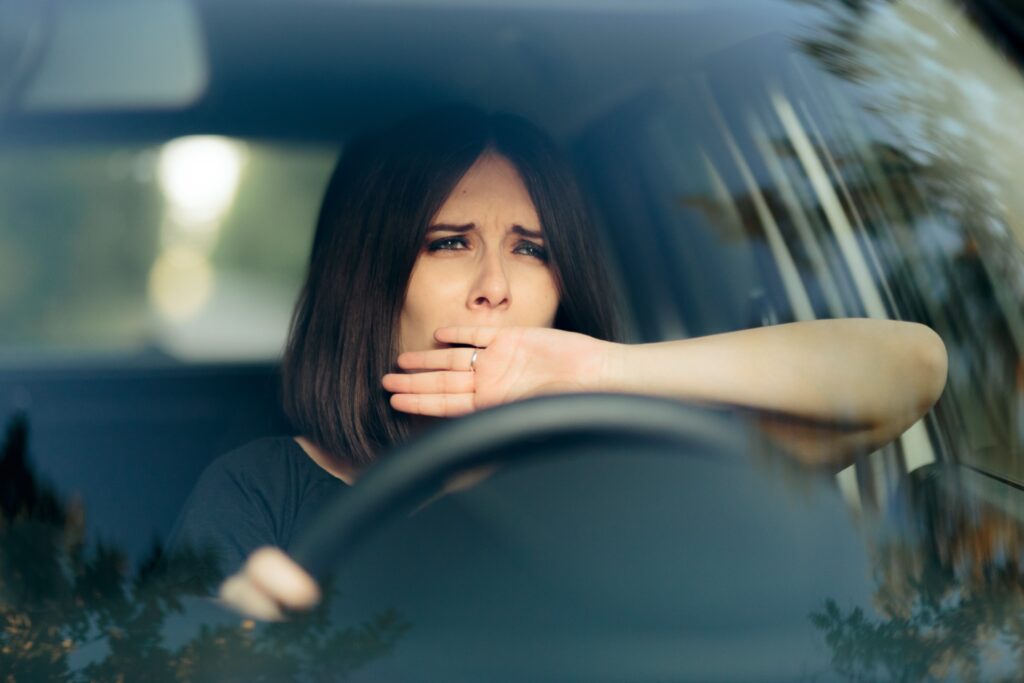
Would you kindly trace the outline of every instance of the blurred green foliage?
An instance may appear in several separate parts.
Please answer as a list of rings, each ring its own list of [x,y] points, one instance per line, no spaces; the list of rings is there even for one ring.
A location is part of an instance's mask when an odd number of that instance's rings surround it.
[[[332,621],[332,598],[338,595],[325,586],[325,599],[317,609],[282,623],[259,625],[247,620],[219,618],[215,624],[192,618],[191,631],[198,633],[179,645],[171,645],[165,629],[169,615],[180,614],[190,619],[187,598],[214,594],[218,581],[210,556],[188,550],[167,555],[159,545],[134,569],[119,548],[87,541],[82,507],[63,501],[35,475],[28,456],[29,426],[24,417],[12,419],[0,449],[0,674],[4,683],[71,681],[99,682],[345,680],[353,672],[392,651],[411,625],[393,610],[385,610],[362,623],[341,627]],[[83,649],[90,655],[73,659]]]
[[[214,262],[220,268],[256,272],[296,291],[307,261],[322,197],[335,161],[336,151],[317,147],[295,148],[250,144],[237,198],[222,227],[220,240],[214,252]]]
[[[95,348],[110,344],[116,346],[144,334],[146,303],[146,276],[157,249],[157,230],[161,207],[160,196],[151,179],[145,179],[146,167],[152,165],[153,150],[130,153],[90,149],[47,148],[7,152],[0,161],[0,319],[0,345],[52,344]]]
[[[56,146],[10,149],[0,159],[0,321],[0,351],[130,352],[160,345],[161,328],[148,296],[149,273],[166,240],[162,233],[166,207],[156,175],[160,147]],[[214,270],[231,272],[280,290],[287,299],[294,296],[303,275],[321,198],[337,152],[332,149],[251,143],[244,146],[244,164],[235,202],[224,217],[210,255]],[[250,304],[258,310],[259,299]]]

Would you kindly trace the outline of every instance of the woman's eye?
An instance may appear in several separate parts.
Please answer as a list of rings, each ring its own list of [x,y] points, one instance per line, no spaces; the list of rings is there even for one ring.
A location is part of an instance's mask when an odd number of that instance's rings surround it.
[[[449,237],[434,241],[428,244],[428,250],[431,251],[456,250],[461,250],[468,247],[466,240],[462,237]]]
[[[545,262],[549,259],[545,248],[537,244],[530,242],[521,242],[516,247],[515,252],[531,256]]]

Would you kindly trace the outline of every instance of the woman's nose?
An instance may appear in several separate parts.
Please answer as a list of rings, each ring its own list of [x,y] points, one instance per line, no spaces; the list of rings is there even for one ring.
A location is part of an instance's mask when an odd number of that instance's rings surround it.
[[[483,258],[470,291],[468,304],[472,308],[490,308],[507,307],[509,303],[509,281],[502,262],[496,255]]]

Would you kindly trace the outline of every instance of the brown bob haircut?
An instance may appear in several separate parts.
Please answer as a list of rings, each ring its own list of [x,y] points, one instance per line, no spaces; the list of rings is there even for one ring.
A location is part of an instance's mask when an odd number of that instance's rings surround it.
[[[525,119],[509,114],[490,114],[459,105],[419,114],[383,131],[360,137],[346,144],[326,191],[313,243],[307,276],[294,312],[282,366],[284,409],[296,430],[333,455],[358,466],[369,464],[382,452],[407,436],[409,417],[391,408],[380,377],[393,370],[398,351],[399,321],[412,268],[423,246],[427,226],[463,175],[485,151],[505,156],[517,169],[538,212],[560,297],[555,327],[609,340],[618,339],[618,328],[602,254],[570,167],[547,136]]]

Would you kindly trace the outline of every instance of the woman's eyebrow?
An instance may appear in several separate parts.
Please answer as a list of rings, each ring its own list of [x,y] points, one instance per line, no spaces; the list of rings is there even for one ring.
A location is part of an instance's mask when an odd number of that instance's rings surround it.
[[[435,224],[428,227],[426,231],[427,235],[434,232],[446,232],[465,233],[475,229],[475,224],[471,223],[469,224],[460,225],[446,224]]]
[[[543,239],[543,235],[541,231],[537,230],[531,230],[517,224],[511,228],[511,232],[512,232],[521,236],[537,239]]]
[[[464,224],[465,225],[443,224],[435,224],[428,227],[425,234],[430,234],[436,232],[452,232],[461,234],[472,231],[476,227],[474,223]],[[543,233],[537,230],[532,230],[517,224],[512,226],[510,231],[521,236],[528,237],[535,239],[543,239]]]

